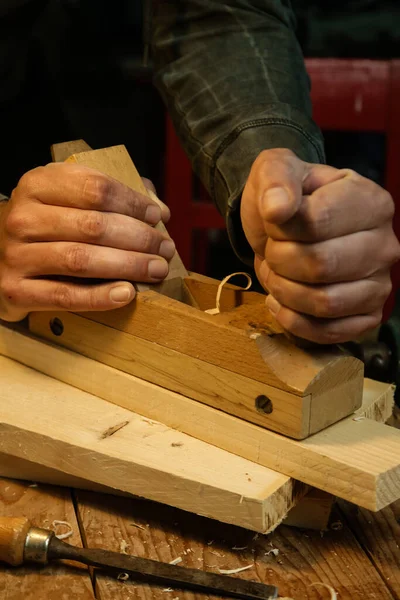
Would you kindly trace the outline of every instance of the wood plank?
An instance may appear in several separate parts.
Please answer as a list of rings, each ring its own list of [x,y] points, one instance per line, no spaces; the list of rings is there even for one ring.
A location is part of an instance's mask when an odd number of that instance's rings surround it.
[[[0,476],[14,479],[38,482],[89,491],[93,491],[116,496],[134,497],[133,495],[116,489],[108,487],[52,469],[36,463],[10,455],[0,453]],[[284,518],[284,523],[289,526],[322,530],[326,530],[329,519],[330,511],[335,498],[329,494],[313,488],[303,497],[298,497],[295,504]]]
[[[355,535],[395,598],[400,599],[400,551],[399,547],[400,535],[400,500],[392,505],[375,514],[344,502],[340,502],[340,509],[344,516],[343,522],[346,522]]]
[[[248,570],[238,573],[236,577],[277,585],[280,597],[298,600],[325,600],[330,595],[327,590],[317,586],[322,583],[330,585],[335,589],[340,600],[393,599],[392,594],[361,548],[349,529],[345,526],[340,530],[330,530],[321,537],[320,532],[298,531],[282,526],[269,536],[255,536],[250,532],[231,526],[220,524],[166,507],[160,507],[144,501],[119,499],[111,507],[108,497],[79,491],[77,498],[77,509],[88,547],[104,547],[116,551],[125,548],[128,553],[168,562],[178,557],[182,558],[182,566],[193,567],[215,572],[219,569],[232,569],[249,566]],[[100,600],[127,600],[131,598],[151,598],[157,600],[171,600],[176,597],[192,600],[208,597],[173,589],[169,592],[159,588],[129,581],[121,585],[111,580],[98,576],[96,590]]]
[[[87,568],[70,563],[64,565],[60,563],[43,567],[33,566],[27,566],[15,568],[0,566],[0,597],[5,600],[13,600],[43,598],[50,600],[72,599],[77,600],[94,600],[92,583]],[[29,483],[15,481],[1,478],[0,483],[0,516],[27,516],[35,526],[53,529],[52,523],[55,519],[70,522],[74,535],[67,541],[78,546],[82,544],[70,491],[66,489],[59,489],[42,485],[33,488]]]
[[[41,337],[105,363],[250,421],[301,440],[350,414],[360,406],[360,392],[362,397],[363,366],[361,362],[351,357],[333,355],[327,350],[313,354],[290,344],[285,336],[267,337],[262,351],[273,357],[265,363],[258,348],[260,340],[251,339],[244,330],[214,322],[214,317],[155,293],[140,293],[135,302],[134,315],[130,321],[129,312],[125,314],[126,326],[120,325],[119,329],[97,323],[92,318],[59,312],[31,313],[29,321],[31,331]],[[272,401],[273,411],[268,414],[258,412],[256,400],[260,396],[265,396]],[[62,336],[55,335],[50,327],[55,318],[63,324]],[[119,309],[109,321],[115,322],[123,317]],[[169,331],[164,345],[160,331]],[[185,352],[189,343],[191,347],[190,353]],[[100,321],[107,317],[94,317]]]
[[[51,153],[53,162],[63,162],[69,158],[72,155],[76,153],[86,152],[91,150],[91,148],[84,140],[80,139],[74,141],[58,143],[51,145]]]
[[[291,484],[289,478],[218,449],[159,423],[116,406],[0,356],[0,451],[83,479],[179,507],[183,509],[230,522],[236,522],[247,528],[266,532],[281,520],[303,489]],[[151,396],[140,392],[141,402],[152,401]],[[32,406],[40,418],[32,418]],[[125,426],[110,434],[121,424]]]
[[[128,153],[125,146],[121,145],[103,149],[77,153],[69,157],[65,162],[73,163],[92,168],[121,182],[132,189],[152,198],[156,203],[160,202],[154,193],[150,192],[145,186]],[[187,272],[177,251],[169,263],[169,272],[166,280],[176,278],[183,278],[187,276]],[[143,291],[151,288],[156,289],[162,294],[163,284],[157,284],[135,283],[136,290]],[[155,227],[161,231],[167,233],[165,226],[161,222]]]
[[[90,471],[90,480],[133,493],[142,485],[148,489],[147,497],[161,501],[181,503],[187,500],[186,510],[197,511],[198,494],[188,496],[184,477],[191,478],[196,471],[205,498],[209,492],[211,498],[218,497],[227,504],[219,518],[231,518],[237,513],[242,517],[241,494],[239,487],[247,476],[243,472],[244,464],[225,473],[227,456],[221,455],[221,464],[218,468],[208,445],[187,436],[151,420],[151,440],[148,420],[53,379],[2,356],[0,360],[0,398],[1,402],[0,451],[23,458],[27,457],[25,447],[31,448],[30,460],[83,478]],[[349,417],[302,442],[297,442],[203,405],[203,422],[190,416],[190,400],[178,396],[181,402],[188,402],[185,416],[174,413],[176,429],[181,429],[181,422],[189,416],[192,435],[199,435],[233,453],[260,465],[264,463],[277,471],[373,510],[379,510],[400,497],[400,431],[366,419],[360,420]],[[148,386],[149,395],[140,394],[142,403],[146,404],[152,393],[168,395],[173,393],[144,382],[131,377],[128,392],[131,396]],[[168,495],[157,477],[178,489],[183,486],[187,496]],[[127,424],[110,437],[105,433],[122,422]],[[32,423],[32,405],[41,416],[40,422]],[[221,473],[226,474],[228,490],[221,491]],[[215,471],[215,490],[205,478],[205,472],[212,477]],[[192,462],[188,458],[188,443],[192,449],[196,448]],[[271,495],[272,491],[268,485],[260,502]],[[180,443],[186,445],[184,453],[175,452]],[[154,473],[149,480],[149,472]],[[50,453],[47,444],[53,449]]]

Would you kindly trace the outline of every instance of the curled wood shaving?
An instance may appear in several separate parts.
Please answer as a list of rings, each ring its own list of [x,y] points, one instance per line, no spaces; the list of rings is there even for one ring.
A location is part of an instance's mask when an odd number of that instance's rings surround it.
[[[182,562],[182,558],[180,557],[178,557],[169,562],[169,564],[174,565],[176,565]]]
[[[246,570],[250,569],[254,567],[254,565],[247,565],[249,566],[242,567],[235,569],[230,569],[228,570],[219,568],[218,571],[222,574],[229,575],[239,573]]]
[[[274,556],[278,556],[280,552],[280,550],[276,548],[274,548],[265,553],[265,555],[268,555],[273,554]]]
[[[129,578],[129,574],[127,573],[120,573],[119,575],[118,573],[117,579],[121,581],[127,581]]]
[[[129,548],[129,544],[123,538],[120,543],[120,553],[127,554],[127,549]]]
[[[56,530],[58,526],[64,526],[69,528],[69,531],[68,531],[64,533],[58,533],[60,534],[55,533],[55,537],[60,540],[63,540],[68,538],[72,536],[73,534],[73,530],[72,525],[68,522],[60,520],[54,520],[52,523],[52,528]]]
[[[235,272],[225,277],[220,283],[218,287],[216,298],[216,307],[211,309],[206,310],[205,312],[212,315],[220,313],[220,301],[222,290],[225,284],[232,278],[236,276],[244,276],[247,280],[247,285],[243,288],[246,292],[252,285],[252,280],[249,274],[242,272]]]

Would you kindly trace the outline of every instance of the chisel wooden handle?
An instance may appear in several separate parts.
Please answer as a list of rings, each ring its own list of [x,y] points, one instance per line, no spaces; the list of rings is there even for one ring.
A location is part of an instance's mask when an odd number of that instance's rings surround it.
[[[25,517],[0,517],[0,561],[5,562],[13,566],[21,565],[24,561],[24,550],[28,532],[31,528],[31,522]]]

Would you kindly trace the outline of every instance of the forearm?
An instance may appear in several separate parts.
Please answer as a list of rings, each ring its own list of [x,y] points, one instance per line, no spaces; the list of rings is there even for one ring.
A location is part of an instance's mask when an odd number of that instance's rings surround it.
[[[292,14],[285,2],[235,0],[227,4],[212,0],[188,0],[182,1],[160,2],[155,22],[153,42],[157,69],[155,81],[168,105],[177,130],[196,170],[223,214],[233,207],[240,196],[252,164],[262,149],[281,147],[292,149],[300,158],[313,162],[324,162],[322,138],[318,129],[312,122],[308,80],[302,56],[293,29]]]

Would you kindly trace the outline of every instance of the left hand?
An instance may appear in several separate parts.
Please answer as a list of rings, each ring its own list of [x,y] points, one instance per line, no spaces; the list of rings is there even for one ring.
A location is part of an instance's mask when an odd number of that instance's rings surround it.
[[[341,343],[358,337],[381,323],[383,306],[391,290],[390,268],[400,257],[400,246],[392,227],[394,204],[390,195],[378,185],[350,170],[303,162],[288,149],[262,151],[254,163],[242,196],[241,217],[245,234],[255,253],[255,269],[260,282],[269,293],[266,304],[277,320],[286,330],[296,336],[320,343]]]

